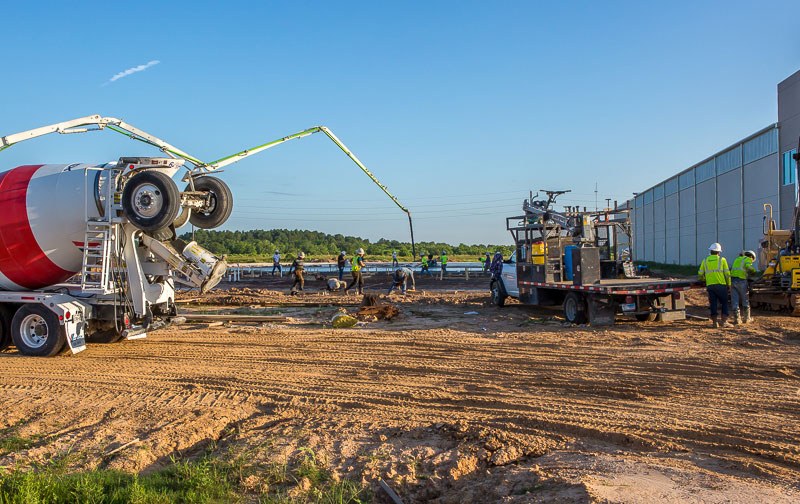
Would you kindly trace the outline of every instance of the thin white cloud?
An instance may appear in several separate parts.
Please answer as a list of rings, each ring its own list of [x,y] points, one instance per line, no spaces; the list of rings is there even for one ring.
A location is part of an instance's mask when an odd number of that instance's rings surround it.
[[[144,71],[151,67],[156,65],[161,62],[158,60],[152,60],[145,64],[139,65],[135,67],[129,68],[112,76],[107,83],[111,83],[135,73]]]

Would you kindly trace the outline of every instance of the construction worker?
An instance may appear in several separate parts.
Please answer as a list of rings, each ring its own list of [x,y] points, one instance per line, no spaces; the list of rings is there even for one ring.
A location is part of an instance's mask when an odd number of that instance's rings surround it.
[[[293,271],[295,276],[294,281],[291,288],[291,293],[295,293],[304,290],[304,260],[305,254],[301,250],[298,255],[291,265],[289,272],[290,275]],[[299,289],[295,288],[299,285]]]
[[[488,272],[490,268],[491,264],[491,257],[489,252],[488,251],[485,253],[485,257],[483,261],[483,270],[484,272]]]
[[[398,251],[394,250],[392,252],[392,266],[393,268],[397,268],[399,264],[398,261],[397,252]]]
[[[733,321],[737,326],[740,322],[745,323],[752,323],[748,292],[748,279],[754,277],[758,272],[753,266],[753,262],[757,256],[753,250],[748,250],[740,253],[733,263],[731,269],[731,302],[733,314]],[[740,305],[743,309],[740,318]]]
[[[447,256],[446,251],[443,250],[440,255],[441,267],[442,276],[446,276],[447,270],[448,257]]]
[[[335,292],[346,288],[346,282],[339,280],[335,278],[328,278],[326,287],[328,291]]]
[[[283,277],[282,276],[282,270],[280,262],[281,257],[279,251],[280,250],[275,250],[273,257],[273,264],[272,275],[273,277],[276,269],[277,269],[279,273],[279,276]]]
[[[396,270],[393,275],[392,282],[387,294],[391,294],[392,291],[399,286],[402,294],[406,294],[408,278],[410,278],[412,285],[412,290],[415,290],[415,282],[413,272],[410,268],[403,267]]]
[[[345,288],[344,292],[347,293],[349,289],[356,288],[358,294],[363,294],[363,288],[364,284],[362,274],[362,270],[365,265],[364,256],[365,252],[363,248],[359,248],[356,252],[356,256],[351,261],[351,273],[354,280]]]
[[[503,262],[503,257],[501,252],[497,251],[494,255],[489,270],[491,274],[493,279],[499,280],[502,272]]]
[[[430,277],[432,275],[431,274],[429,270],[429,264],[428,260],[423,253],[420,255],[421,265],[421,274],[428,273]]]
[[[731,284],[731,277],[729,268],[726,259],[721,256],[722,248],[719,243],[713,243],[709,248],[710,255],[702,261],[698,271],[698,275],[700,280],[705,282],[709,298],[711,319],[714,327],[731,327],[731,324],[727,321],[729,314],[728,294]],[[721,307],[722,315],[721,322],[717,320],[718,310],[718,306]]]
[[[338,280],[342,280],[343,276],[343,272],[346,264],[346,251],[341,251],[337,258],[338,276]]]

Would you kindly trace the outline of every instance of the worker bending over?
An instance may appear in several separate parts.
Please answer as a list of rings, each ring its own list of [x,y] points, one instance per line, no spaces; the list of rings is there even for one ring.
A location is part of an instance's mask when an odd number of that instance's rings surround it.
[[[294,281],[291,289],[291,293],[293,293],[304,290],[304,260],[305,254],[301,251],[291,265],[289,273],[290,275],[294,271]],[[299,285],[299,289],[295,288]]]
[[[410,277],[412,285],[412,290],[415,290],[415,282],[412,269],[405,267],[403,267],[396,270],[393,275],[392,284],[386,294],[390,294],[395,288],[400,287],[401,293],[405,296],[407,288],[407,283]]]
[[[346,288],[346,282],[339,280],[335,278],[328,278],[326,284],[327,290],[331,292],[335,292]]]
[[[714,327],[731,327],[731,325],[727,320],[729,315],[728,302],[728,294],[731,284],[731,274],[726,259],[721,256],[722,248],[719,243],[713,243],[709,248],[710,255],[702,261],[698,271],[698,275],[700,280],[705,282],[708,294],[710,306],[710,314],[712,321]],[[718,312],[718,306],[721,308],[722,314],[721,322],[717,320]]]
[[[349,289],[356,288],[358,294],[363,294],[363,288],[364,284],[362,274],[362,270],[365,264],[364,255],[365,253],[362,247],[356,251],[356,256],[351,261],[351,272],[353,279],[350,285],[345,288],[344,292],[347,293]]]
[[[754,277],[759,272],[752,266],[756,256],[754,251],[748,250],[740,253],[733,263],[731,269],[731,302],[733,314],[733,324],[748,323],[752,322],[748,291],[748,279]],[[740,305],[743,310],[740,317]]]

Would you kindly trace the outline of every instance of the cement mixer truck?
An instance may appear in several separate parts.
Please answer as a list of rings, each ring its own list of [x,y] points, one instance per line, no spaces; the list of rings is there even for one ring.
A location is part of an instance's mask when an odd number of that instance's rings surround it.
[[[289,140],[323,131],[408,214],[408,212],[341,142],[325,127],[316,127],[207,163],[121,120],[94,115],[0,137],[0,152],[22,141],[53,133],[66,134],[108,130],[160,149],[164,157],[120,157],[117,161],[103,164],[36,164],[21,166],[0,173],[0,351],[12,343],[23,356],[53,356],[67,349],[74,354],[85,349],[87,342],[111,343],[119,340],[143,338],[149,332],[180,321],[174,300],[180,284],[204,293],[219,283],[227,269],[226,261],[195,243],[178,240],[176,230],[189,223],[199,228],[212,229],[225,223],[233,210],[233,196],[227,184],[209,173]],[[172,178],[183,170],[183,189]]]

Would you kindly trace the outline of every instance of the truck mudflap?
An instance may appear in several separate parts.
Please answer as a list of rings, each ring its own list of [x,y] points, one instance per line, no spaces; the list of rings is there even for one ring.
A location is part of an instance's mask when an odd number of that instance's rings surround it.
[[[63,323],[68,347],[73,354],[78,353],[86,349],[86,339],[87,319],[86,310],[83,304],[76,301],[66,301],[61,303],[45,304],[48,308],[59,316],[59,320]]]

